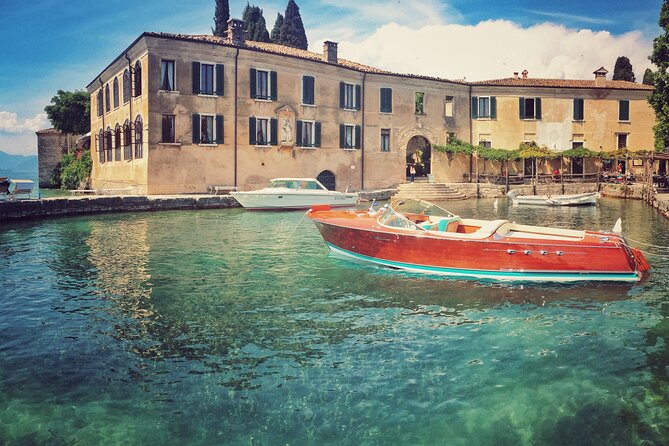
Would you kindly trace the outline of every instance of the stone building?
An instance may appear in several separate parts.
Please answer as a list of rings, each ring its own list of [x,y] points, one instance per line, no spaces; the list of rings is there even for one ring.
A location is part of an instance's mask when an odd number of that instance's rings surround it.
[[[91,145],[94,160],[92,178],[94,188],[132,187],[137,193],[203,193],[211,185],[234,185],[246,190],[264,185],[269,178],[284,176],[317,177],[340,190],[350,187],[357,190],[389,187],[405,181],[407,162],[421,161],[419,175],[430,173],[438,181],[459,181],[470,168],[466,160],[450,158],[433,150],[433,145],[444,145],[450,136],[498,148],[516,149],[521,141],[532,140],[557,151],[583,145],[591,149],[611,150],[622,146],[637,150],[653,148],[654,113],[645,100],[653,89],[641,84],[606,80],[605,70],[597,70],[595,80],[531,79],[526,72],[507,79],[478,82],[455,81],[425,76],[393,73],[339,58],[336,42],[325,42],[321,54],[274,44],[244,41],[241,21],[231,20],[228,40],[214,36],[143,33],[86,88],[91,94]]]
[[[53,187],[52,181],[54,170],[64,154],[68,153],[68,147],[73,144],[79,137],[79,135],[67,135],[54,128],[50,128],[37,131],[38,167],[38,175],[39,187],[44,188],[48,188]]]

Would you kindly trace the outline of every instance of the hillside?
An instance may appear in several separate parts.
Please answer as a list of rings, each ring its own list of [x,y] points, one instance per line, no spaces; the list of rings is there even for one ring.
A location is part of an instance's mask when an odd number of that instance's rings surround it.
[[[0,151],[0,171],[32,172],[38,170],[38,161],[36,155],[25,156],[23,155],[13,155]]]

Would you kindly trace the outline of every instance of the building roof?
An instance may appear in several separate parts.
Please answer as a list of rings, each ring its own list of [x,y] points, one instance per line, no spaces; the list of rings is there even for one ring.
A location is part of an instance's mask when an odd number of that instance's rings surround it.
[[[60,134],[62,133],[58,130],[54,128],[46,128],[48,129],[44,129],[34,132],[37,134]]]
[[[471,82],[469,83],[474,86],[489,86],[512,87],[533,87],[556,88],[576,88],[599,89],[636,90],[642,90],[651,91],[655,88],[649,85],[641,84],[635,82],[606,80],[600,85],[596,85],[595,79],[589,80],[560,79],[524,78],[518,78],[513,77],[509,78]]]

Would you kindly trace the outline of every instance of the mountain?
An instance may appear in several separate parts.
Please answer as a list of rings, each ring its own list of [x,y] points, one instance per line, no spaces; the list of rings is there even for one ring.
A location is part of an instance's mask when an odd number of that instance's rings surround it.
[[[0,170],[5,171],[28,172],[37,171],[38,167],[37,155],[23,156],[25,155],[12,155],[2,151],[0,151]]]

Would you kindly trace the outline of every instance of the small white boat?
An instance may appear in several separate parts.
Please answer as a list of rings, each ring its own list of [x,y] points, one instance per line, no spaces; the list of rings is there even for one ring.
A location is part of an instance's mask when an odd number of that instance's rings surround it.
[[[308,209],[315,205],[328,205],[332,207],[352,207],[358,202],[358,193],[330,191],[314,178],[276,178],[270,180],[268,187],[253,191],[245,191],[231,192],[232,196],[245,208],[252,209]]]
[[[598,192],[585,193],[579,194],[551,195],[515,195],[513,191],[506,194],[513,204],[533,205],[554,206],[566,206],[589,205],[595,205],[600,195]]]

